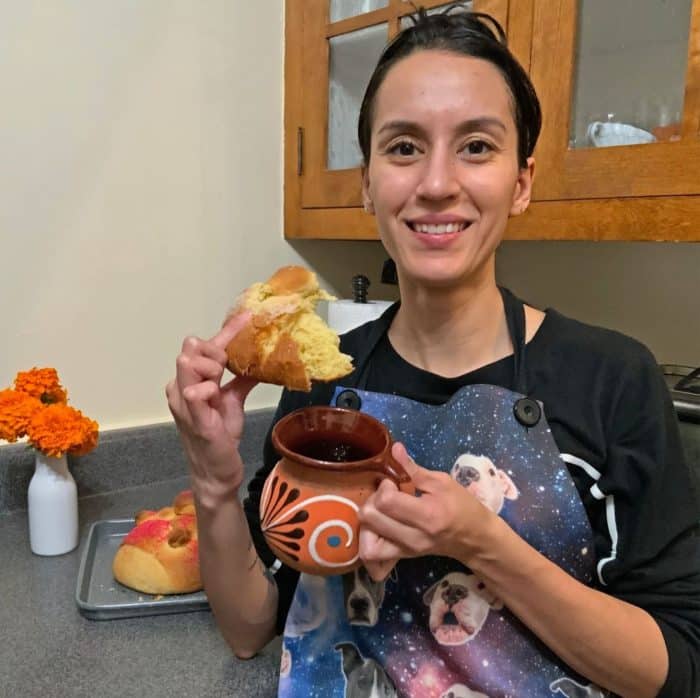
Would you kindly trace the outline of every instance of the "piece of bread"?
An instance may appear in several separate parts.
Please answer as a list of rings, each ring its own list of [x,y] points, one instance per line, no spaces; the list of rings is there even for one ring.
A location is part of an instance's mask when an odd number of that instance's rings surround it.
[[[280,269],[266,282],[253,284],[239,298],[229,317],[246,310],[251,312],[250,320],[227,346],[228,368],[237,375],[250,376],[267,383],[282,385],[292,390],[310,391],[312,381],[333,381],[353,371],[352,357],[339,352],[339,338],[314,311],[319,300],[333,300],[332,296],[320,289],[314,273],[300,266],[288,266]]]
[[[157,511],[145,510],[138,513],[135,518],[135,526],[123,540],[114,558],[112,568],[115,579],[123,585],[138,591],[150,594],[177,594],[194,592],[202,589],[199,565],[196,515],[191,491],[187,490],[180,493],[174,500],[172,506],[163,508]]]

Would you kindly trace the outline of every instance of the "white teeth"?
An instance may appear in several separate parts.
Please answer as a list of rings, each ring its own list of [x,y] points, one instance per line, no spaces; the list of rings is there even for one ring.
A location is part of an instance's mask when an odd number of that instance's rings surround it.
[[[430,234],[433,235],[438,235],[448,233],[452,233],[460,231],[466,227],[465,223],[461,222],[459,223],[453,223],[433,225],[434,224],[414,224],[413,227],[417,232]]]

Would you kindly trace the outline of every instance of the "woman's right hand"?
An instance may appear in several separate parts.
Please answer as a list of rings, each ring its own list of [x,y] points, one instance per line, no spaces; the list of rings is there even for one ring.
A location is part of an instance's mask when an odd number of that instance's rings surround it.
[[[258,383],[255,379],[236,376],[222,386],[221,382],[227,363],[226,347],[249,319],[249,313],[232,316],[217,334],[208,340],[187,336],[176,361],[176,377],[166,386],[166,396],[190,464],[193,489],[201,493],[206,492],[216,497],[225,496],[236,493],[243,480],[244,468],[238,451],[244,424],[244,403],[249,392]]]

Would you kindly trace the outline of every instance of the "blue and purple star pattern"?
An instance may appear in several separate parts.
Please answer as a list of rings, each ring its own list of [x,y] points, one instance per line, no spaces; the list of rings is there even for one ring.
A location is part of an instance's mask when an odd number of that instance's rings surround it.
[[[371,626],[348,623],[342,577],[317,578],[302,574],[288,618],[284,641],[286,665],[280,679],[279,697],[344,698],[346,682],[339,643],[353,643],[362,658],[378,661],[395,686],[397,695],[415,698],[438,698],[457,684],[489,698],[554,695],[550,683],[567,675],[587,684],[561,662],[496,599],[474,586],[478,581],[461,563],[452,559],[432,556],[400,561],[386,583],[377,623]],[[451,472],[456,460],[465,454],[487,457],[510,488],[498,512],[519,535],[572,576],[589,585],[595,568],[590,526],[578,492],[560,457],[544,416],[535,427],[525,428],[513,415],[513,405],[520,396],[502,388],[480,385],[463,387],[443,406],[429,406],[396,396],[360,391],[363,411],[384,422],[395,440],[403,442],[416,462],[429,469]],[[465,598],[477,598],[485,599],[470,607]]]

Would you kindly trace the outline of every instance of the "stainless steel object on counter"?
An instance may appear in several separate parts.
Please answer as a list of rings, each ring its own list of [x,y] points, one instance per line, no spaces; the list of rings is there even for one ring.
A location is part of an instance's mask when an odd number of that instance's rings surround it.
[[[135,591],[120,584],[114,579],[112,571],[112,562],[122,540],[134,527],[134,523],[133,519],[113,519],[97,521],[90,528],[83,552],[79,570],[76,591],[76,603],[81,614],[90,619],[97,620],[136,617],[210,609],[204,591],[186,594],[157,596]]]
[[[694,468],[700,478],[700,370],[685,366],[671,365],[667,364],[660,367],[664,375],[667,384],[678,416],[680,433],[687,462],[690,467]]]
[[[660,366],[663,373],[677,412],[680,419],[695,422],[700,422],[700,369],[684,366],[664,364]]]

